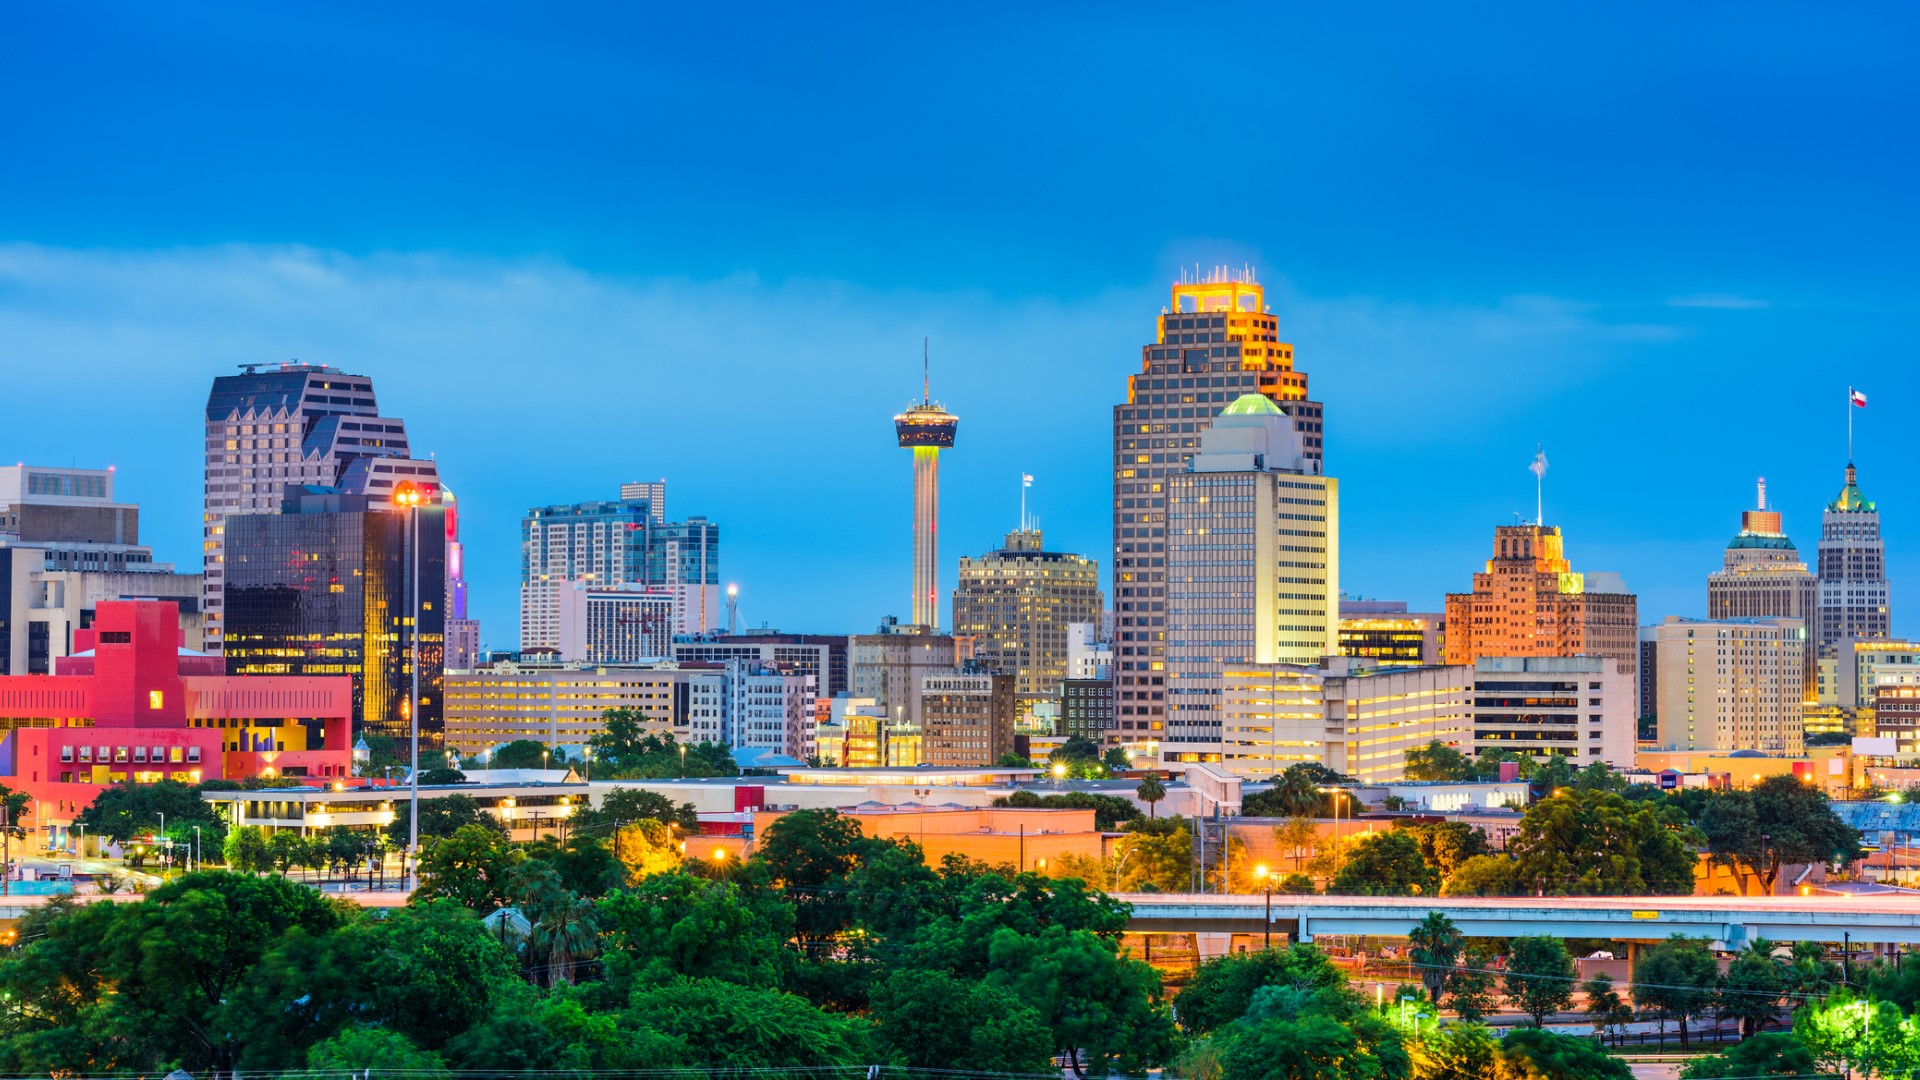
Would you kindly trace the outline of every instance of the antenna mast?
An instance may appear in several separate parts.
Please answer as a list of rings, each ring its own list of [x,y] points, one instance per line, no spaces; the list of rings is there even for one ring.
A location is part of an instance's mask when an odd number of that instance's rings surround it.
[[[930,404],[929,338],[923,337],[923,404]]]

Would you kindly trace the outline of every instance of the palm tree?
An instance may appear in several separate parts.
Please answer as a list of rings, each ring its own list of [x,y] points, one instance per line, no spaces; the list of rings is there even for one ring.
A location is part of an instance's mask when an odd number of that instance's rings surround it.
[[[528,961],[544,971],[543,983],[549,987],[559,984],[572,985],[575,965],[580,960],[591,958],[597,952],[598,929],[592,902],[566,889],[552,870],[542,867],[517,874],[516,890],[519,906],[529,925],[526,947]]]
[[[1409,933],[1409,955],[1430,998],[1438,1005],[1448,978],[1465,947],[1465,936],[1449,917],[1439,912],[1430,912]]]
[[[1167,796],[1167,790],[1163,782],[1157,774],[1150,774],[1144,777],[1136,789],[1136,794],[1138,798],[1149,806],[1150,818],[1156,817],[1156,803]]]

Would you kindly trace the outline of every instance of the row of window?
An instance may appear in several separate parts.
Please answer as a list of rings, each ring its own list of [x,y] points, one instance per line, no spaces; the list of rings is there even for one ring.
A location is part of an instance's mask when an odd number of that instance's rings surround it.
[[[63,763],[153,763],[198,763],[201,759],[200,747],[125,746],[62,745],[59,759]]]

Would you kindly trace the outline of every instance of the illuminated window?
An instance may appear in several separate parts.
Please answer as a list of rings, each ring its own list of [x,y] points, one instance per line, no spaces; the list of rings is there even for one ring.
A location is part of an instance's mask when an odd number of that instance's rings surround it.
[[[157,710],[163,708],[164,700],[164,696],[163,691],[157,689],[149,691],[149,705],[150,709]]]

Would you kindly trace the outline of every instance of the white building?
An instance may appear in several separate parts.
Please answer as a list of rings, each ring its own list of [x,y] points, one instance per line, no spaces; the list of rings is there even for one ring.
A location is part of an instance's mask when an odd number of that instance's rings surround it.
[[[1581,767],[1599,760],[1618,767],[1632,766],[1636,749],[1638,688],[1631,664],[1597,656],[1566,657],[1490,657],[1474,662],[1473,732],[1472,753],[1488,750],[1543,756],[1558,752]]]
[[[1462,666],[1370,668],[1344,657],[1330,657],[1318,666],[1271,664],[1230,665],[1224,675],[1221,767],[1245,778],[1267,778],[1294,764],[1312,762],[1370,783],[1402,779],[1406,750],[1422,748],[1435,740],[1464,750],[1471,741],[1473,669]]]
[[[725,669],[697,678],[693,683],[688,735],[693,742],[722,742],[731,747],[770,750],[804,760],[815,751],[819,683],[812,674],[788,674],[731,663]]]
[[[1101,638],[1101,623],[1069,623],[1067,630],[1068,664],[1066,678],[1078,680],[1109,678],[1113,659],[1112,641]]]
[[[1727,752],[1746,750],[1797,756],[1804,748],[1804,715],[1807,632],[1803,620],[1786,618],[1696,620],[1670,616],[1656,628],[1658,712],[1656,742],[1661,749]]]
[[[1165,724],[1158,749],[1162,762],[1214,762],[1221,755],[1223,675],[1229,666],[1247,664],[1314,664],[1338,651],[1338,482],[1318,474],[1318,459],[1308,456],[1290,418],[1260,394],[1246,394],[1228,406],[1200,438],[1200,448],[1185,471],[1168,476],[1167,521]]]
[[[563,660],[600,664],[628,664],[669,657],[672,652],[675,597],[665,590],[596,588],[581,582],[566,582],[557,589],[558,650]]]

